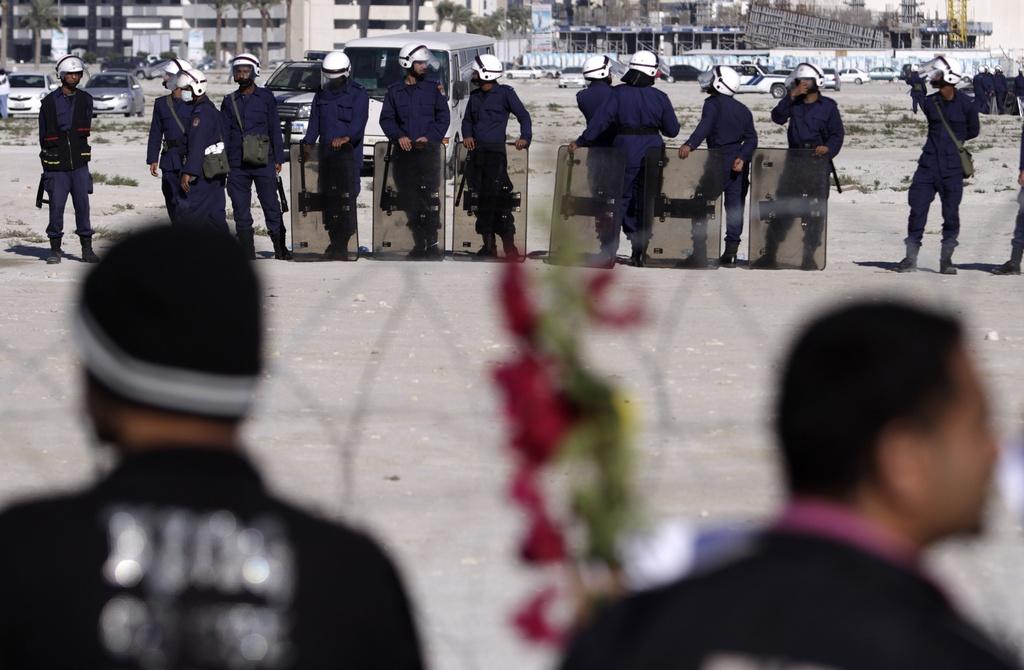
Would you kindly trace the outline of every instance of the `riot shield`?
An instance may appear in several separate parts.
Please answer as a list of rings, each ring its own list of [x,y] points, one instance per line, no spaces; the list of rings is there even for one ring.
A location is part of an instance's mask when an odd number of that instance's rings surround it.
[[[356,215],[357,181],[359,177],[356,171],[354,153],[350,144],[339,150],[323,149],[317,145],[294,144],[290,153],[291,195],[291,220],[294,261],[356,260],[358,256],[358,236]]]
[[[621,206],[625,175],[625,157],[620,150],[609,147],[578,148],[570,154],[566,145],[558,150],[551,224],[549,255],[553,262],[587,265],[613,259],[618,246],[621,222]]]
[[[812,149],[758,149],[754,155],[751,168],[750,213],[748,235],[751,268],[824,270],[826,262],[827,212],[830,183],[830,162],[828,158],[815,157]]]
[[[687,267],[697,269],[707,268],[709,259],[716,259],[720,256],[722,205],[721,198],[724,181],[723,158],[719,151],[695,150],[685,159],[678,158],[678,148],[653,148],[648,151],[645,162],[644,225],[650,233],[647,266]]]
[[[402,150],[398,143],[378,142],[374,148],[373,251],[374,256],[380,258],[406,258],[416,260],[442,260],[444,253],[444,237],[443,224],[445,217],[444,176],[445,146],[439,143],[416,145],[409,151]]]
[[[518,150],[511,144],[479,144],[472,152],[460,144],[457,149],[453,227],[453,258],[488,260],[524,260],[526,251],[528,160],[528,149]]]

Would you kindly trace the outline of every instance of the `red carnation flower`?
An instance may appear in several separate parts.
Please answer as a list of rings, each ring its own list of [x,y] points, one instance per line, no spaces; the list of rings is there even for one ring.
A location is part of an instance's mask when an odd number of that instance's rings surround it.
[[[530,529],[521,546],[521,554],[524,562],[537,564],[556,563],[564,560],[567,556],[565,539],[561,531],[543,510],[536,510],[532,516]]]
[[[606,305],[607,299],[607,290],[611,285],[614,278],[614,273],[603,272],[594,274],[587,284],[587,309],[590,315],[600,324],[613,327],[624,327],[634,325],[643,319],[644,313],[639,301],[618,310],[611,309]]]
[[[552,384],[547,368],[537,357],[526,353],[516,361],[500,365],[495,372],[495,379],[504,392],[505,412],[512,424],[513,434],[511,445],[529,463],[538,464],[548,461],[559,448],[561,441],[571,426],[573,419],[571,407],[564,397]]]
[[[549,587],[532,596],[514,616],[514,625],[526,639],[535,642],[559,646],[563,644],[567,637],[566,631],[557,627],[550,621],[549,610],[557,595],[555,587]]]
[[[509,330],[518,336],[528,339],[533,335],[537,327],[539,317],[528,294],[526,278],[521,264],[511,263],[506,265],[500,284],[500,296]]]

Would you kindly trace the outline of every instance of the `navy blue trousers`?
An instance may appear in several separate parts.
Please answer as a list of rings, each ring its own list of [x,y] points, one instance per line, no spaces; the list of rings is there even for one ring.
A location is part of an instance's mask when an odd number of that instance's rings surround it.
[[[724,189],[724,201],[726,217],[726,233],[725,238],[727,242],[740,243],[744,225],[744,206],[749,187],[749,165],[745,165],[743,172],[733,172],[731,162],[725,166],[725,175],[723,183]]]
[[[962,174],[944,175],[934,168],[919,167],[914,175],[908,194],[910,213],[908,221],[908,236],[904,241],[909,244],[921,245],[930,207],[935,195],[939,195],[942,207],[943,227],[942,246],[956,246],[960,228],[959,208],[962,200],[964,185]]]
[[[1024,249],[1024,189],[1022,189],[1018,196],[1018,201],[1020,205],[1016,219],[1016,223],[1013,236],[1012,243],[1013,248],[1019,248]]]
[[[92,179],[87,166],[83,166],[71,171],[46,172],[44,178],[44,188],[49,198],[49,220],[46,232],[49,239],[59,238],[63,237],[64,221],[64,213],[68,197],[71,196],[74,209],[77,235],[89,238],[93,233],[90,222],[90,208],[89,195],[92,190]]]
[[[213,229],[229,233],[226,216],[225,181],[223,177],[209,180],[201,176],[191,184],[190,190],[187,194],[178,189],[175,210],[175,223],[182,225],[207,226]]]
[[[172,224],[176,223],[176,209],[178,197],[180,190],[180,183],[181,175],[180,171],[162,170],[161,181],[161,187],[169,217]]]
[[[282,212],[277,190],[277,178],[273,165],[268,168],[249,169],[232,167],[227,179],[227,190],[232,204],[236,233],[242,230],[252,230],[253,218],[251,213],[252,189],[255,184],[259,202],[263,211],[267,227],[271,234],[277,236],[283,229]]]

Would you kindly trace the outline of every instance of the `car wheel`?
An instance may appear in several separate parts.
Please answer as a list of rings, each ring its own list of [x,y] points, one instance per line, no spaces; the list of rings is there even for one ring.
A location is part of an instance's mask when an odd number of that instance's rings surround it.
[[[859,78],[858,77],[855,81],[855,82],[857,85],[861,85],[863,84],[863,80]]]
[[[775,99],[779,99],[783,98],[786,93],[786,89],[785,85],[781,84],[773,84],[770,90],[771,94]]]
[[[669,76],[667,77],[666,78],[666,82],[669,83],[673,83],[676,81],[674,77]]]
[[[141,70],[135,72],[135,76],[137,79],[141,79],[145,77],[145,72]]]

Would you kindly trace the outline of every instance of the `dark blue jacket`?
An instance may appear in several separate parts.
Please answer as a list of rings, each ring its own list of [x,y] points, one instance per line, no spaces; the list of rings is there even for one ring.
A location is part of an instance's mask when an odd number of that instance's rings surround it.
[[[758,145],[758,140],[752,114],[747,107],[730,96],[720,95],[711,95],[705,101],[700,122],[685,144],[695,150],[706,140],[709,149],[723,149],[726,162],[729,166],[737,157],[742,159],[748,166]]]
[[[55,106],[58,130],[63,131],[71,131],[73,123],[73,107],[76,99],[80,99],[86,107],[83,116],[91,121],[93,110],[93,100],[90,94],[82,90],[77,90],[71,97],[64,94],[62,88],[49,92],[48,97],[53,99]],[[46,145],[46,131],[44,121],[44,114],[41,105],[39,116],[39,134],[41,147]]]
[[[186,161],[181,172],[194,176],[202,177],[203,171],[203,161],[206,148],[221,141],[225,133],[223,115],[206,95],[192,105],[192,112],[188,127]]]
[[[941,120],[938,109],[941,104],[942,114],[961,143],[965,142],[978,136],[980,131],[979,113],[974,100],[959,90],[950,102],[944,101],[938,92],[928,96],[919,96],[919,103],[928,121],[928,136],[918,163],[922,167],[938,170],[943,176],[951,176],[963,171],[957,148]]]
[[[479,88],[475,89],[470,95],[461,130],[463,138],[473,138],[479,143],[500,144],[506,141],[509,114],[515,115],[520,127],[519,137],[528,141],[532,140],[532,128],[531,117],[513,88],[507,85],[495,84],[488,93]]]
[[[991,74],[987,73],[978,73],[972,81],[973,86],[977,97],[984,97],[993,92],[994,88],[994,81]]]
[[[318,137],[321,143],[327,145],[334,139],[348,136],[354,149],[361,147],[368,119],[369,97],[366,89],[358,82],[348,79],[344,85],[336,89],[325,86],[314,96],[309,123],[303,142],[307,144],[317,143]]]
[[[1024,135],[1022,135],[1020,151],[1020,160],[1019,169],[1024,172]]]
[[[593,142],[600,140],[609,129],[616,130],[612,145],[624,151],[627,167],[642,165],[648,149],[664,145],[661,136],[676,137],[681,129],[668,95],[652,86],[634,86],[625,84],[613,88],[611,96],[589,122],[586,129],[576,142],[580,146],[594,146]],[[653,134],[630,134],[622,132],[629,129],[652,129],[660,132]]]
[[[237,91],[230,94],[223,101],[220,108],[226,133],[225,141],[229,163],[232,168],[242,168],[242,135],[268,135],[270,139],[270,153],[267,169],[273,170],[273,164],[282,164],[285,160],[283,139],[277,107],[277,103],[272,92],[257,86],[252,94],[244,95]],[[235,102],[245,129],[240,128],[231,103],[232,98]]]
[[[837,104],[833,99],[821,96],[813,103],[808,104],[801,100],[794,101],[790,95],[785,95],[778,103],[771,113],[772,120],[779,125],[788,125],[787,134],[790,148],[804,148],[825,145],[830,150],[829,158],[835,158],[843,146],[845,131]]]
[[[1008,84],[1005,75],[1002,73],[996,73],[993,77],[993,87],[996,95],[999,99],[999,103],[1001,104],[1006,95],[1008,88]]]
[[[1024,97],[1024,72],[1020,72],[1015,78],[1014,83],[1014,91],[1016,96],[1020,97]]]
[[[615,87],[605,81],[594,81],[587,88],[577,93],[576,98],[578,107],[583,114],[588,125],[600,109],[605,106]],[[615,135],[614,128],[610,128],[588,146],[594,147],[611,147]]]
[[[385,96],[380,117],[381,128],[390,141],[396,141],[404,136],[414,141],[424,136],[429,142],[440,142],[447,134],[450,122],[450,113],[447,100],[439,83],[435,81],[425,80],[409,85],[403,79],[390,85]]]
[[[166,171],[181,171],[187,132],[192,111],[191,107],[181,100],[168,95],[158,98],[154,104],[149,136],[146,161],[147,165],[159,161],[160,169]],[[171,104],[182,126],[176,123],[171,113]],[[161,152],[163,140],[171,144],[166,151]]]

